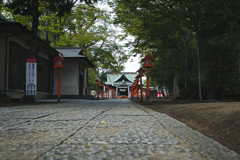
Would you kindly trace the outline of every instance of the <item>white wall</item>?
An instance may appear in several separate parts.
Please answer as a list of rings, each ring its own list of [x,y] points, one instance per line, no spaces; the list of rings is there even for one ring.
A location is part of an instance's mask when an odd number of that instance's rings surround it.
[[[64,63],[65,68],[63,69],[61,69],[61,95],[78,95],[79,93],[79,71],[78,67],[79,65],[78,61],[75,61],[69,60]],[[58,73],[58,69],[55,68],[54,71],[54,90],[53,94],[56,95],[57,95],[57,85]]]

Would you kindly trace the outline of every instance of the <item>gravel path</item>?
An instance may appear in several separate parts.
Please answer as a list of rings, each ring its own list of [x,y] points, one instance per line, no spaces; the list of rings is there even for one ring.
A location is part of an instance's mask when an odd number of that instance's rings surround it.
[[[63,103],[58,104],[27,106],[22,106],[6,108],[0,108],[0,159],[20,159],[24,160],[31,159],[47,160],[54,159],[88,159],[92,160],[111,159],[157,159],[172,160],[185,159],[183,160],[202,159],[225,160],[229,159],[234,160],[240,160],[240,155],[239,155],[223,146],[186,126],[182,123],[164,114],[159,113],[127,100],[113,99],[115,100],[101,100],[97,101],[81,100],[68,100]]]

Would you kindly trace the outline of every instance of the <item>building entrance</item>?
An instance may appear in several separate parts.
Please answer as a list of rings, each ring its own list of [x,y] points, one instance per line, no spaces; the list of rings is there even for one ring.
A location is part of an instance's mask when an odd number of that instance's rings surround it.
[[[107,82],[104,83],[110,86],[111,86],[116,89],[116,97],[119,98],[131,98],[130,89],[134,81],[137,74],[136,72],[122,72],[116,73],[110,72],[108,73],[107,74]]]
[[[120,97],[122,98],[126,98],[128,95],[128,89],[126,88],[119,88],[118,91]]]

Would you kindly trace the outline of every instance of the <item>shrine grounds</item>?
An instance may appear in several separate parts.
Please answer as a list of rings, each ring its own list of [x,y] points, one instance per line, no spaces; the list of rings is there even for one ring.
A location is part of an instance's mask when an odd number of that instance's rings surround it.
[[[38,105],[26,105],[14,106],[14,104],[4,104],[10,106],[5,106],[1,103],[0,112],[0,160],[11,159],[37,159],[41,160],[50,159],[143,159],[163,159],[167,160],[186,159],[204,159],[223,160],[232,159],[240,160],[240,155],[208,137],[163,113],[154,111],[128,99],[110,99],[106,100],[66,100],[62,103],[41,103]],[[173,107],[175,105],[168,104],[165,108]],[[229,130],[228,134],[232,135],[232,130]],[[154,106],[158,109],[157,104],[147,106]],[[158,102],[162,107],[163,102]]]

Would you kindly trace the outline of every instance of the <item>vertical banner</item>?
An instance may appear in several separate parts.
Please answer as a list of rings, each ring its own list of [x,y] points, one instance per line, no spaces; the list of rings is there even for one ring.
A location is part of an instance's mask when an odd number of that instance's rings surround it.
[[[37,82],[37,59],[31,58],[27,58],[26,61],[26,95],[36,95],[37,89],[36,90],[37,86],[36,88]]]
[[[103,86],[103,97],[106,97],[105,92],[105,86]]]
[[[112,96],[112,90],[109,90],[109,97],[111,100]]]

